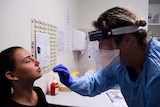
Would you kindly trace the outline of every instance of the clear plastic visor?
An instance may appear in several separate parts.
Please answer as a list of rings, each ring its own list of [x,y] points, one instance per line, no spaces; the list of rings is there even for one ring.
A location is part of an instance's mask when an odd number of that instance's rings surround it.
[[[138,26],[124,26],[126,27],[122,27],[113,29],[108,28],[92,31],[88,33],[89,37],[89,48],[90,52],[91,52],[96,64],[96,68],[98,69],[102,67],[114,65],[120,63],[120,57],[119,59],[120,50],[116,48],[120,47],[119,48],[122,46],[116,46],[115,44],[114,37],[118,35],[123,34],[132,33],[137,31],[142,28]]]
[[[101,49],[99,49],[99,41],[94,41],[90,42],[90,48],[91,48],[90,50],[92,51],[92,55],[95,62],[96,68],[96,70],[103,68],[107,66],[116,65],[114,64],[119,64],[120,62],[120,60],[119,55],[120,51],[119,49],[109,48],[108,49],[104,47]],[[108,44],[104,44],[105,46]],[[107,47],[109,47],[108,45]]]

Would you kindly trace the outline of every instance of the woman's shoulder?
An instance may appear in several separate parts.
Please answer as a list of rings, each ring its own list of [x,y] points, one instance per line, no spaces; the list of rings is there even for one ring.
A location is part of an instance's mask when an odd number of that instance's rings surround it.
[[[39,96],[43,95],[44,96],[45,95],[41,87],[35,86],[34,85],[33,89],[37,94]]]
[[[39,86],[35,86],[34,85],[33,90],[38,91],[42,91],[42,88],[38,87]]]
[[[4,107],[21,107],[22,105],[18,103],[11,99],[9,99],[5,105]]]

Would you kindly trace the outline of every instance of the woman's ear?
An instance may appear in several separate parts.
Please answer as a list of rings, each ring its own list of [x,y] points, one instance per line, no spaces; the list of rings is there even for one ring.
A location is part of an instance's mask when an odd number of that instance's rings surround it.
[[[125,39],[125,43],[128,44],[132,44],[133,40],[133,38],[132,34],[126,34]]]
[[[13,72],[9,71],[8,70],[5,74],[6,78],[10,80],[18,80],[18,79],[14,74]]]

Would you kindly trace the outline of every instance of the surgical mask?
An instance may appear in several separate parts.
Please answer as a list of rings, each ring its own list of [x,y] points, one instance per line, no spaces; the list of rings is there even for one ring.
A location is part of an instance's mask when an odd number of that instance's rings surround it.
[[[115,65],[120,64],[120,55],[119,57],[120,50],[118,49],[111,50],[107,50],[99,49],[100,50],[96,49],[98,50],[94,50],[94,57],[96,65],[96,68],[97,70],[103,68],[107,66],[111,66]]]

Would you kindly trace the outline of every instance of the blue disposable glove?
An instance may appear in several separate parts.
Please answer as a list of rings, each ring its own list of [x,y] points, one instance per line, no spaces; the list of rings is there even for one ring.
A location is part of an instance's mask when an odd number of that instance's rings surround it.
[[[69,71],[64,65],[60,64],[56,66],[53,68],[53,71],[58,73],[60,78],[60,81],[65,85],[68,87],[72,85],[72,77],[70,76],[70,72]]]

